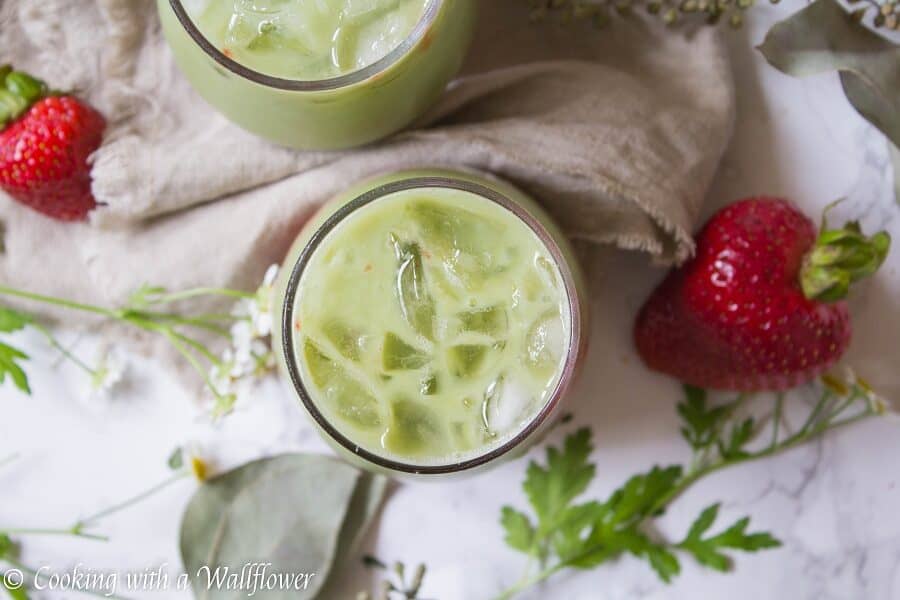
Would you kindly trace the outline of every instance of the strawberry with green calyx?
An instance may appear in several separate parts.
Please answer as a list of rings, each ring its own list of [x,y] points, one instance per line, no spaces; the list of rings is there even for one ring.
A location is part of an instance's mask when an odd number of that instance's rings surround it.
[[[800,282],[805,297],[823,302],[831,302],[844,299],[848,294],[851,284],[876,272],[884,261],[889,250],[891,239],[886,231],[879,232],[873,236],[867,237],[862,233],[859,223],[855,221],[848,222],[842,229],[829,229],[827,222],[824,218],[818,238],[812,251],[807,254],[801,269]]]
[[[101,114],[73,96],[51,93],[43,82],[23,72],[14,70],[9,66],[1,66],[0,71],[0,187],[14,199],[48,216],[65,221],[83,220],[96,205],[91,189],[89,157],[100,146],[106,122]]]
[[[884,231],[867,238],[854,221],[839,229],[829,229],[825,223],[817,236],[814,223],[785,199],[753,198],[734,203],[715,214],[697,236],[697,255],[680,268],[673,271],[653,293],[639,313],[633,332],[638,351],[648,366],[699,387],[749,391],[786,389],[815,378],[833,365],[848,348],[852,330],[846,298],[850,284],[875,272],[887,256],[891,237]]]

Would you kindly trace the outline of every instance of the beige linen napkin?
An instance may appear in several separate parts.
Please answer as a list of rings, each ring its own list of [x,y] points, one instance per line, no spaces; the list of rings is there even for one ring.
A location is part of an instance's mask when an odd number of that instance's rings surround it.
[[[177,70],[164,42],[152,0],[1,0],[0,5],[0,59],[29,70],[58,88],[77,90],[107,115],[110,125],[103,147],[96,153],[93,170],[95,195],[105,205],[94,212],[90,224],[59,224],[0,197],[0,217],[6,228],[5,253],[0,259],[0,282],[106,305],[121,302],[134,288],[146,282],[174,289],[202,285],[253,287],[268,264],[279,261],[302,223],[316,206],[357,178],[403,167],[437,165],[481,169],[509,179],[535,195],[574,238],[643,250],[663,264],[681,261],[693,251],[690,237],[703,197],[730,135],[734,104],[731,76],[723,44],[715,31],[673,32],[637,20],[617,22],[612,29],[598,31],[584,24],[529,23],[527,0],[484,0],[478,33],[464,72],[420,127],[366,148],[344,152],[297,152],[275,147],[229,124],[198,97]]]

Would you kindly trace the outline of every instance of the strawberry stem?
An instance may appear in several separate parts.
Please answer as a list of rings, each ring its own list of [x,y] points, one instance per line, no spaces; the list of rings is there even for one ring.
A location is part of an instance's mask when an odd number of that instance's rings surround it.
[[[47,95],[48,91],[45,83],[24,72],[15,70],[9,65],[1,65],[0,70],[0,129],[16,119],[29,109],[34,103]]]
[[[841,229],[829,229],[825,220],[813,248],[805,257],[800,275],[800,283],[805,296],[810,299],[828,303],[842,300],[847,296],[851,284],[876,272],[887,256],[891,242],[890,235],[884,230],[872,236],[864,235],[857,220],[849,222]]]

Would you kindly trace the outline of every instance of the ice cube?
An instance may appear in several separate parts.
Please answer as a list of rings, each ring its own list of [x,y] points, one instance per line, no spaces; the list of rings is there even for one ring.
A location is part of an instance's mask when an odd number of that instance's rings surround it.
[[[489,385],[485,392],[482,404],[482,419],[485,430],[492,436],[501,435],[513,430],[522,420],[528,408],[532,402],[532,397],[527,386],[510,376],[502,375]]]
[[[420,393],[424,396],[430,396],[436,394],[438,391],[438,379],[436,374],[427,374],[420,382]]]
[[[499,337],[505,335],[508,329],[508,318],[506,310],[503,306],[495,306],[464,312],[458,315],[463,330],[480,333],[494,337]]]
[[[466,451],[471,449],[482,443],[483,433],[482,429],[478,422],[464,421],[454,421],[450,427],[453,442],[457,451]]]
[[[307,338],[304,342],[303,353],[307,369],[313,384],[320,388],[324,388],[335,376],[335,372],[338,368],[338,365],[322,352],[316,344]]]
[[[443,446],[443,437],[438,416],[433,410],[419,403],[405,399],[398,399],[391,404],[392,420],[387,432],[382,438],[384,446],[387,450],[403,455],[418,454],[430,448]]]
[[[447,275],[454,279],[461,285],[469,289],[476,289],[482,285],[489,276],[502,270],[509,265],[504,261],[497,258],[490,245],[493,241],[499,239],[503,232],[502,225],[485,217],[460,208],[449,207],[429,200],[420,200],[409,205],[408,209],[411,217],[416,224],[425,243],[437,254]]]
[[[322,329],[325,336],[333,345],[341,355],[355,362],[359,362],[364,345],[365,337],[359,332],[345,323],[335,319],[331,319],[326,321]]]
[[[557,311],[549,311],[536,320],[529,329],[526,338],[526,363],[539,374],[544,375],[555,370],[561,359],[565,350],[565,334],[562,319]]]
[[[345,5],[343,11],[344,19],[356,20],[362,17],[370,17],[374,14],[383,13],[396,8],[399,4],[400,0],[345,0]]]
[[[426,365],[430,359],[428,355],[407,343],[397,335],[389,331],[385,336],[383,345],[382,356],[383,367],[386,371],[405,370],[411,370],[418,369]]]
[[[281,4],[282,8],[278,13],[279,23],[283,37],[290,40],[307,50],[309,54],[316,56],[331,56],[335,34],[340,26],[341,13],[330,6],[329,2],[322,3],[311,0],[282,0]],[[269,0],[269,4],[277,4],[276,0]],[[259,0],[248,0],[255,2]]]
[[[381,422],[377,399],[370,393],[337,362],[328,357],[313,341],[307,338],[304,343],[303,355],[313,384],[318,388],[325,402],[339,417],[348,422],[367,429],[379,427]]]
[[[400,262],[397,273],[397,293],[403,315],[405,319],[415,331],[427,339],[434,341],[435,325],[435,306],[426,286],[420,250],[417,244],[402,242],[395,236],[391,236],[397,257]]]
[[[485,362],[490,347],[486,345],[476,344],[461,344],[450,347],[447,352],[447,356],[449,369],[452,374],[458,377],[465,378],[474,376],[480,371]]]

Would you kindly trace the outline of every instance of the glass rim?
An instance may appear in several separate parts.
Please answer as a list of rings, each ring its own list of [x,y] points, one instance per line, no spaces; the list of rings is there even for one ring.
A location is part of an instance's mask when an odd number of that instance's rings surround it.
[[[269,75],[245,66],[226,55],[212,44],[202,33],[184,7],[182,0],[167,0],[181,26],[195,43],[211,58],[219,65],[238,76],[264,86],[287,91],[304,91],[309,92],[333,90],[351,86],[382,73],[395,64],[419,43],[434,22],[445,0],[429,0],[419,21],[407,37],[396,47],[382,58],[363,68],[339,76],[317,80],[296,80]]]
[[[291,382],[304,407],[321,429],[333,440],[350,453],[377,467],[392,471],[418,475],[435,475],[462,472],[492,462],[517,447],[540,428],[555,411],[572,385],[581,353],[583,316],[575,278],[562,249],[545,226],[524,207],[504,194],[479,183],[447,176],[413,176],[378,186],[357,196],[339,208],[321,224],[306,243],[292,269],[286,289],[282,318],[282,350]],[[359,446],[338,430],[319,409],[304,385],[298,364],[299,360],[295,351],[293,317],[300,280],[311,257],[331,231],[346,218],[359,209],[381,198],[399,192],[423,188],[443,188],[472,193],[495,203],[511,212],[533,231],[548,251],[561,275],[569,311],[570,333],[566,350],[566,358],[554,389],[543,406],[522,429],[503,443],[486,452],[445,464],[417,464],[380,455]]]

